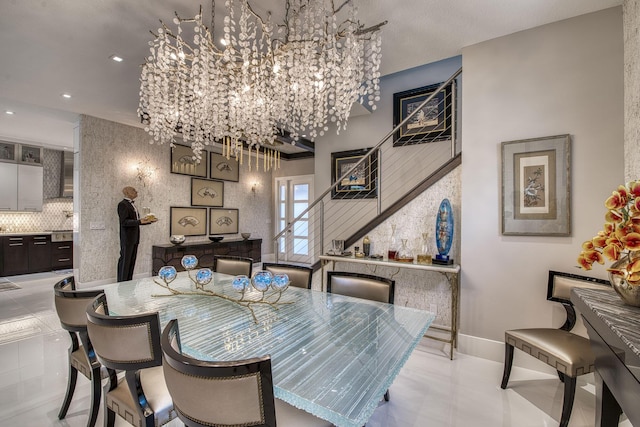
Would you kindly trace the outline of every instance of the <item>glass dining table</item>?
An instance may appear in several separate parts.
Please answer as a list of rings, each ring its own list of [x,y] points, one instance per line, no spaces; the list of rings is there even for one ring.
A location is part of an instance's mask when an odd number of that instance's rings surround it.
[[[171,319],[178,319],[183,353],[198,359],[222,361],[245,359],[265,355],[271,355],[275,397],[341,427],[362,427],[369,418],[433,320],[433,313],[416,309],[292,287],[283,293],[278,306],[259,305],[254,308],[256,322],[247,308],[222,298],[200,295],[174,295],[154,282],[158,277],[128,281],[103,286],[111,315],[126,315],[157,311],[163,328]],[[223,295],[238,298],[239,294],[232,286],[233,276],[214,273],[213,281],[205,287]],[[195,291],[195,287],[185,271],[169,285],[176,290]]]

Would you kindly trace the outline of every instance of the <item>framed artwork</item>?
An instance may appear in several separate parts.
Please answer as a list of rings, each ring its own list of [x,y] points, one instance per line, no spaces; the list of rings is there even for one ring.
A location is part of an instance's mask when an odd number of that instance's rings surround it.
[[[502,142],[502,235],[512,235],[568,236],[571,234],[570,197],[570,135],[559,135],[548,137]]]
[[[170,235],[176,235],[195,236],[206,235],[207,217],[207,208],[191,207],[170,207]]]
[[[23,163],[42,165],[42,147],[33,146],[25,145],[20,145],[20,161]]]
[[[439,87],[441,83],[393,94],[394,128],[410,116],[412,117],[395,132],[393,146],[401,146],[425,143],[450,139],[452,135],[453,123],[453,113],[454,83],[447,86],[433,97],[428,103],[421,107],[425,100]]]
[[[223,207],[224,191],[224,182],[198,178],[191,178],[191,205],[194,206]]]
[[[9,162],[16,163],[17,159],[18,144],[13,143],[5,141],[0,141],[0,161],[5,162]]]
[[[239,229],[238,224],[238,209],[227,209],[209,208],[209,234],[213,235],[224,234],[237,234]]]
[[[239,162],[233,157],[227,158],[221,154],[210,152],[210,173],[209,177],[213,179],[218,179],[220,180],[238,182],[239,180]]]
[[[171,173],[194,176],[205,178],[207,178],[207,158],[206,151],[203,152],[203,156],[199,162],[194,157],[191,147],[182,145],[175,144],[175,145],[171,150]]]
[[[377,198],[377,150],[369,159],[362,163],[346,177],[342,179],[338,185],[332,188],[332,199],[352,199],[373,198]],[[359,160],[366,156],[370,149],[362,149],[331,153],[332,161],[332,183],[334,183],[353,168]]]

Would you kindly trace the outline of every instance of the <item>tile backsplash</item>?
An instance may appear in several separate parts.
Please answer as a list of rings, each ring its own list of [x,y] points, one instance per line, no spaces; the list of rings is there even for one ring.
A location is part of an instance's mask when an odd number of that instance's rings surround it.
[[[43,149],[43,155],[44,202],[42,212],[8,212],[0,213],[0,232],[6,233],[47,231],[52,230],[73,230],[73,200],[68,198],[58,198],[60,186],[62,151]]]

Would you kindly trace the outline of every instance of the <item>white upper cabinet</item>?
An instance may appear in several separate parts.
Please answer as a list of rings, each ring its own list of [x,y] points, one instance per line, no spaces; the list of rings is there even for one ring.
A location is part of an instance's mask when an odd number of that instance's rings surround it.
[[[18,208],[17,196],[18,192],[18,165],[15,163],[0,163],[0,211],[16,211]]]
[[[18,164],[17,183],[17,211],[42,211],[43,203],[43,168],[40,166],[34,166],[22,164]]]

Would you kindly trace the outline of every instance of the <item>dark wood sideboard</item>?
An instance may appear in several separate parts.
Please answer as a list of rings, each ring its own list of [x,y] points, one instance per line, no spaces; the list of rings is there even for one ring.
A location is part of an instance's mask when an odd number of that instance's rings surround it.
[[[640,426],[640,407],[637,402],[640,391],[640,308],[625,305],[613,290],[573,289],[571,300],[580,312],[585,322],[595,359],[596,403],[596,427],[618,426],[619,416],[623,411],[633,426]]]
[[[179,271],[185,271],[181,264],[181,260],[184,255],[195,255],[199,261],[199,267],[213,267],[214,256],[222,255],[246,257],[253,259],[254,263],[261,263],[261,249],[262,239],[226,239],[220,242],[205,241],[184,243],[180,245],[166,244],[152,246],[152,275],[157,275],[160,268],[166,265],[174,266]]]

